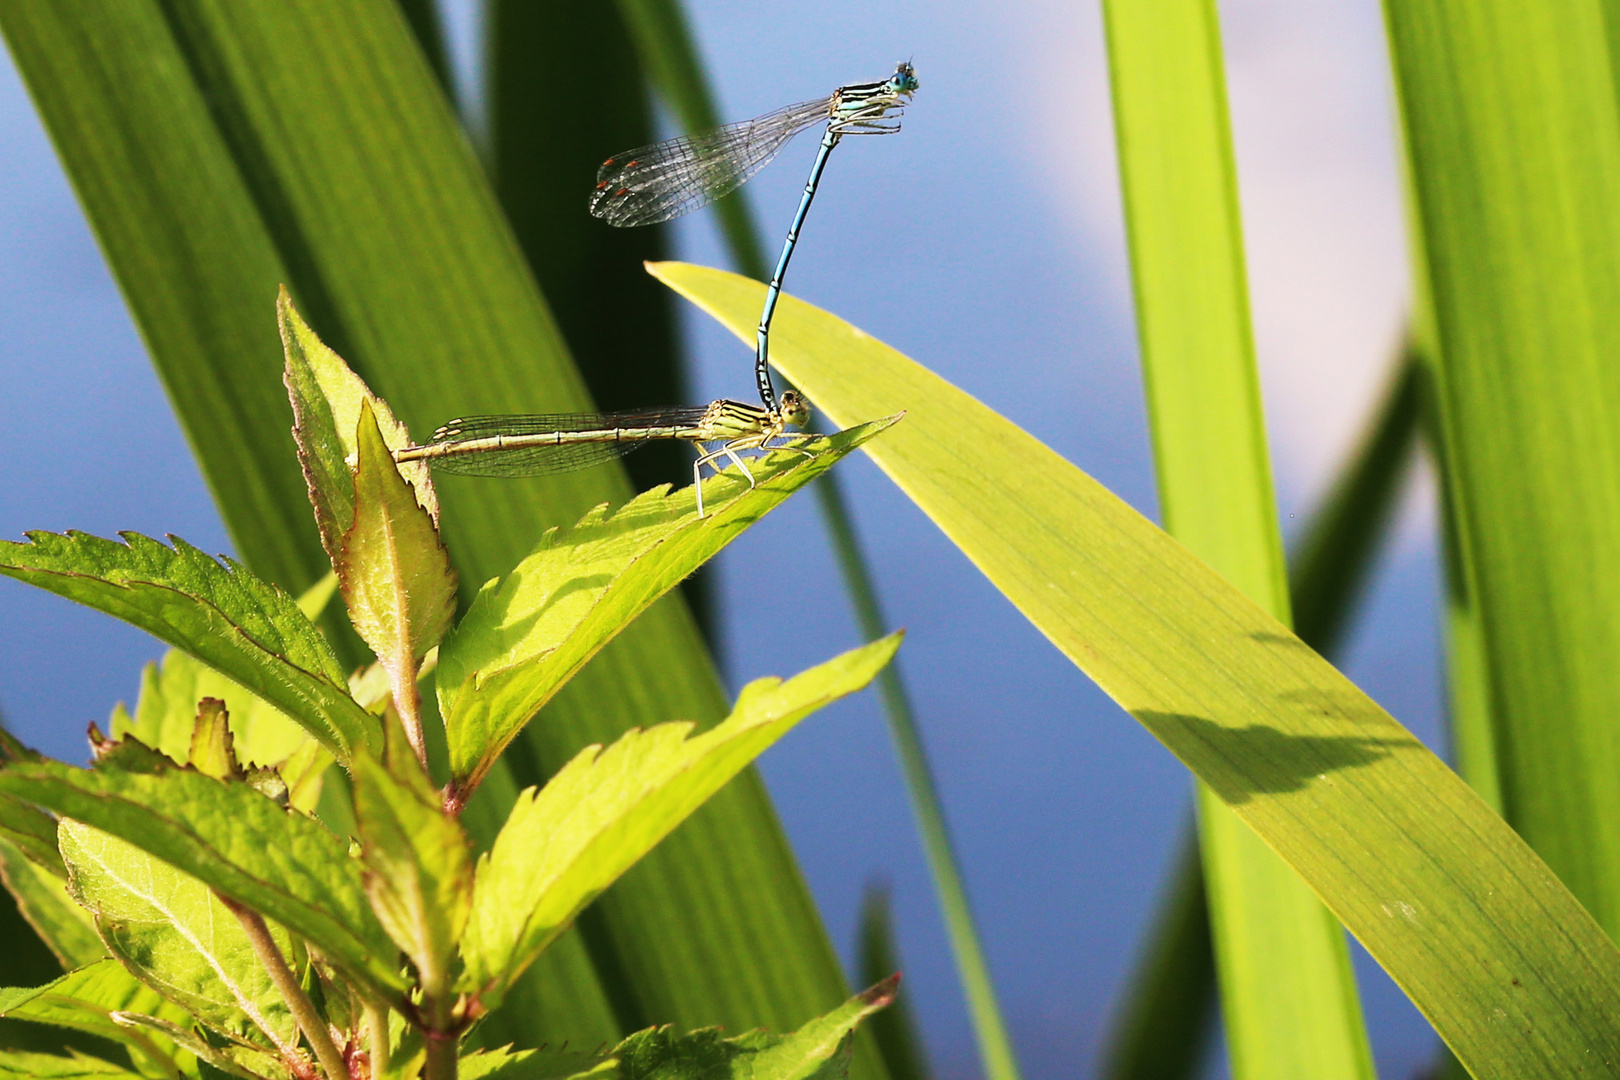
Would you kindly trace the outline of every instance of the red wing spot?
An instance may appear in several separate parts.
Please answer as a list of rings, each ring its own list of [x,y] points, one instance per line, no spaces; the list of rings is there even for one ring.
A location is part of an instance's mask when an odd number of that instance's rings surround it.
[[[639,160],[632,160],[625,163],[623,168],[628,169],[632,168],[639,164]]]
[[[609,181],[601,181],[596,185],[595,190],[601,191],[609,186]]]
[[[610,158],[605,160],[602,164],[603,168],[604,167],[614,164],[614,159]]]
[[[614,193],[615,197],[621,197],[629,193],[629,188],[621,188]]]

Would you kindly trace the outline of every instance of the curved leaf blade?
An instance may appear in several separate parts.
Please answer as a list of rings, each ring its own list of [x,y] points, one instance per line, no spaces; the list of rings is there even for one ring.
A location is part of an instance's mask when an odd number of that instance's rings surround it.
[[[257,694],[303,725],[342,761],[352,746],[375,746],[381,726],[347,695],[345,674],[327,642],[290,596],[231,561],[223,565],[176,537],[172,548],[139,534],[125,533],[123,544],[82,533],[55,534],[35,531],[26,543],[0,542],[0,573],[122,619],[187,652]]]
[[[270,1037],[279,1046],[293,1046],[297,1039],[296,1023],[259,961],[239,922],[204,884],[121,839],[72,821],[62,822],[62,848],[75,898],[94,914],[101,933],[109,948],[140,980],[214,1030],[237,1039]],[[280,944],[286,952],[285,931]]]
[[[293,432],[322,543],[334,567],[340,561],[343,535],[352,528],[357,500],[352,468],[360,453],[359,436],[362,413],[370,409],[378,431],[391,450],[410,444],[405,426],[332,349],[324,344],[298,313],[285,286],[280,287],[276,306],[285,359],[283,375],[295,417]],[[410,482],[415,500],[437,523],[438,505],[428,468],[422,461],[400,465],[397,470]]]
[[[522,726],[576,672],[631,621],[753,523],[850,452],[895,422],[890,418],[800,444],[815,456],[781,453],[752,468],[758,484],[752,490],[732,471],[705,480],[707,517],[697,518],[694,489],[654,488],[611,513],[601,505],[570,528],[549,531],[538,547],[505,577],[488,583],[440,650],[437,685],[449,743],[452,774],[462,794],[472,789]]]
[[[65,868],[57,852],[54,871],[25,857],[9,844],[0,843],[0,878],[15,900],[19,912],[66,971],[92,963],[107,955],[107,949],[95,931],[93,918],[68,895]]]
[[[742,689],[731,716],[712,729],[693,736],[690,722],[671,723],[629,732],[607,748],[588,746],[542,789],[521,793],[492,850],[480,860],[464,947],[466,967],[462,985],[493,1009],[508,984],[559,935],[583,908],[755,758],[809,713],[865,686],[892,657],[901,642],[898,633],[837,657],[787,681],[760,679]]]
[[[167,768],[155,773],[76,769],[53,761],[0,769],[0,789],[124,839],[200,880],[224,896],[251,907],[315,944],[337,965],[387,1000],[394,1001],[405,984],[397,966],[397,950],[369,907],[359,873],[343,841],[314,819],[286,810],[245,783],[218,781],[187,769]]]
[[[8,1052],[0,1061],[0,1077],[15,1077],[21,1080],[100,1080],[122,1078],[137,1080],[141,1075],[104,1060],[80,1054],[69,1057],[40,1053],[24,1052]]]
[[[179,1077],[175,1061],[175,1047],[169,1039],[134,1030],[112,1016],[134,1013],[162,1016],[179,1023],[189,1022],[186,1013],[137,980],[114,959],[108,958],[77,969],[37,988],[0,988],[0,1016],[56,1026],[95,1035],[125,1045],[137,1056],[137,1062],[156,1065],[158,1075]]]
[[[1303,876],[1419,1007],[1476,1078],[1620,1075],[1620,952],[1530,848],[1445,765],[1361,691],[1274,619],[1107,490],[1011,423],[891,348],[814,306],[784,297],[773,335],[773,360],[836,422],[907,409],[907,423],[867,449],[878,464],[1050,640],[1179,757]],[[750,333],[764,286],[720,271],[666,262],[652,271],[744,338]]]

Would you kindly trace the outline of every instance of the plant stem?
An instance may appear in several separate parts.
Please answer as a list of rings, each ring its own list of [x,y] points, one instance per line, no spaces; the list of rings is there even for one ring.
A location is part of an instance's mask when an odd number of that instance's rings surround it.
[[[364,1005],[364,1018],[368,1039],[370,1055],[370,1068],[372,1076],[378,1076],[387,1070],[390,1057],[388,1008],[373,1001],[367,1000]]]
[[[425,1031],[426,1055],[421,1075],[422,1080],[456,1080],[458,1063],[457,1053],[459,1037],[454,1033]]]
[[[302,989],[275,943],[262,917],[256,912],[221,895],[221,902],[236,915],[261,963],[284,1000],[306,1039],[314,1050],[318,1061],[330,1080],[352,1080],[342,1055],[332,1040],[326,1024]]]
[[[413,751],[424,771],[429,771],[421,710],[421,699],[417,684],[417,665],[414,659],[408,654],[385,665],[391,685],[395,706]]]

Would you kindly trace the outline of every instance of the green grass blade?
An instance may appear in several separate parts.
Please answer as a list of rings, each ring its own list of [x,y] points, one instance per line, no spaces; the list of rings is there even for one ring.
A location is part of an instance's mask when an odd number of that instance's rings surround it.
[[[1613,734],[1620,701],[1620,486],[1620,196],[1620,116],[1614,88],[1614,5],[1593,0],[1530,6],[1496,0],[1467,4],[1389,0],[1386,7],[1443,373],[1439,386],[1450,494],[1462,532],[1490,687],[1504,813],[1613,936],[1620,936],[1620,749]]]
[[[1290,591],[1297,635],[1321,654],[1331,657],[1352,617],[1361,582],[1365,582],[1392,521],[1390,513],[1418,435],[1423,407],[1421,360],[1408,355],[1351,460],[1342,465],[1324,503],[1312,512],[1290,567]],[[1201,1062],[1196,1043],[1164,1039],[1163,1031],[1191,1031],[1207,1019],[1214,1006],[1214,973],[1198,850],[1190,841],[1178,857],[1172,885],[1151,929],[1111,1046],[1105,1075],[1115,1080],[1192,1076]]]
[[[985,1073],[992,1080],[1017,1080],[1020,1070],[996,994],[944,815],[944,811],[908,695],[897,665],[889,665],[878,675],[879,690],[946,929]],[[855,536],[852,520],[840,488],[825,481],[817,490],[823,514],[863,637],[873,640],[882,635],[887,624],[878,603],[877,592]],[[897,1013],[885,1013],[874,1030],[904,1022]]]
[[[262,575],[296,588],[326,573],[291,444],[271,307],[277,282],[287,282],[311,326],[421,433],[453,415],[509,411],[577,411],[589,403],[482,172],[397,10],[380,0],[336,5],[307,0],[269,5],[27,1],[0,6],[2,27],[127,296],[244,561]],[[787,1030],[847,997],[842,972],[757,776],[745,772],[586,913],[580,924],[597,970],[611,973],[618,1030],[667,1021]],[[613,737],[626,726],[682,717],[710,724],[725,713],[724,693],[688,611],[675,599],[658,603],[569,683],[507,756],[520,784],[542,781],[583,745]],[[606,468],[519,484],[471,480],[443,484],[445,534],[467,593],[521,559],[550,524],[576,519],[595,503],[629,498],[622,471]],[[724,878],[689,871],[723,859]],[[576,1001],[601,1000],[603,987],[581,988]],[[774,943],[768,961],[755,955],[757,941]],[[858,1075],[878,1065],[857,1055]]]
[[[1162,514],[1166,529],[1279,620],[1290,621],[1289,601],[1258,387],[1217,14],[1213,0],[1184,0],[1171,4],[1131,0],[1108,0],[1104,3],[1114,110],[1140,339]],[[1230,1062],[1237,1080],[1371,1077],[1372,1065],[1343,934],[1303,883],[1205,788],[1199,788],[1201,846]],[[1199,1032],[1176,1033],[1195,1041]]]
[[[448,93],[451,89],[448,57],[441,18],[436,0],[397,0],[401,10],[429,65]]]
[[[1323,503],[1313,511],[1289,565],[1295,633],[1319,652],[1330,656],[1336,653],[1374,563],[1373,554],[1387,532],[1417,444],[1423,373],[1421,361],[1408,349],[1400,363],[1370,425],[1349,462],[1339,471]]]
[[[486,8],[491,182],[595,403],[603,411],[664,406],[689,400],[688,381],[682,375],[672,297],[644,274],[642,262],[666,257],[668,227],[613,228],[584,211],[600,163],[609,156],[655,140],[649,95],[638,56],[618,7],[614,3],[538,4],[528,0],[490,0]],[[637,490],[663,482],[682,484],[690,474],[689,457],[681,445],[649,445],[626,462]]]
[[[1620,1074],[1620,952],[1524,842],[1450,770],[1370,699],[1233,586],[1105,489],[1015,426],[880,341],[791,296],[779,310],[772,349],[785,372],[837,423],[907,408],[907,418],[865,451],[1042,632],[1215,791],[1303,877],[1376,958],[1480,1079]],[[746,340],[765,287],[722,271],[665,263],[654,271]]]

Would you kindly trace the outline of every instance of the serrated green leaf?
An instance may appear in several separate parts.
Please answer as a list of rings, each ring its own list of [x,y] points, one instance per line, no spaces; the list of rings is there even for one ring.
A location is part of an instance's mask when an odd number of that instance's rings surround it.
[[[773,327],[773,361],[833,419],[908,409],[907,422],[867,449],[874,460],[1059,648],[1164,743],[1299,872],[1411,998],[1478,1077],[1571,1076],[1598,1062],[1620,1062],[1620,952],[1530,848],[1450,770],[1366,695],[1219,576],[1100,485],[1008,421],[886,345],[813,306],[786,296]],[[654,272],[717,314],[739,336],[751,335],[763,286],[714,270],[663,263]]]
[[[472,897],[473,867],[469,840],[458,822],[444,811],[440,797],[409,753],[396,753],[388,766],[362,753],[354,759],[353,798],[365,869],[365,884],[372,907],[388,933],[416,966],[425,995],[441,1004],[448,993],[455,950],[466,925]]]
[[[20,913],[66,970],[92,963],[106,955],[105,946],[97,935],[91,916],[68,896],[65,867],[57,853],[54,871],[22,855],[14,846],[0,842],[0,878],[15,900]]]
[[[0,796],[0,839],[7,842],[32,861],[44,867],[60,871],[61,861],[56,846],[56,821],[35,806],[8,796]]]
[[[289,805],[308,813],[319,797],[321,779],[333,758],[321,743],[283,712],[239,684],[183,652],[171,649],[158,664],[149,664],[143,669],[140,695],[134,715],[116,708],[109,726],[115,740],[130,734],[179,763],[187,758],[197,702],[206,697],[224,700],[230,713],[230,728],[237,757],[242,765],[277,768],[289,789]],[[336,578],[332,575],[327,595],[336,589]]]
[[[179,1024],[189,1023],[186,1013],[137,980],[115,960],[108,958],[78,969],[38,988],[0,988],[0,1016],[62,1027],[102,1037],[124,1045],[135,1057],[136,1066],[151,1075],[179,1078],[176,1048],[171,1039],[132,1029],[115,1019],[113,1014],[141,1014],[162,1017]]]
[[[21,1080],[90,1080],[94,1078],[138,1078],[140,1074],[103,1060],[76,1053],[69,1057],[40,1053],[9,1051],[0,1056],[0,1077],[6,1078],[15,1077]]]
[[[492,850],[479,860],[472,915],[463,943],[463,989],[478,995],[487,1008],[495,1008],[508,985],[574,918],[578,912],[749,763],[810,712],[865,686],[892,657],[902,637],[896,634],[843,654],[786,682],[773,678],[759,679],[742,689],[732,714],[718,726],[692,737],[693,724],[680,722],[629,732],[607,748],[587,747],[540,790],[521,793]]]
[[[263,1050],[239,1043],[229,1042],[219,1045],[198,1033],[194,1027],[150,1015],[120,1012],[113,1015],[114,1021],[127,1029],[153,1032],[224,1073],[247,1080],[290,1080],[292,1074],[280,1057]],[[210,1074],[203,1070],[201,1075],[207,1079]]]
[[[68,866],[74,898],[94,914],[101,936],[116,957],[140,979],[213,1030],[238,1039],[269,1038],[276,1047],[288,1047],[296,1041],[296,1023],[275,988],[239,922],[207,886],[127,842],[69,819],[62,823],[62,854]],[[290,943],[283,930],[276,937],[285,956]]]
[[[571,527],[549,531],[539,546],[506,577],[488,582],[440,651],[437,686],[450,747],[452,774],[462,795],[474,788],[490,765],[533,714],[625,625],[749,526],[841,458],[895,422],[893,416],[801,444],[816,456],[781,453],[752,468],[758,483],[752,491],[733,471],[705,481],[707,517],[697,518],[693,489],[647,491],[611,514],[600,506]]]
[[[124,839],[197,878],[222,895],[253,908],[316,945],[331,962],[385,1000],[396,1001],[405,984],[396,966],[397,951],[367,903],[357,865],[348,857],[347,844],[314,819],[286,810],[245,783],[223,783],[189,770],[167,767],[156,773],[76,769],[53,761],[0,769],[0,788]]]
[[[399,471],[382,437],[369,400],[361,400],[357,434],[358,454],[353,477],[354,503],[351,527],[341,536],[341,551],[335,563],[352,624],[388,673],[400,710],[408,708],[403,698],[410,698],[409,714],[415,727],[413,744],[421,740],[419,708],[415,689],[416,661],[441,641],[455,614],[457,579],[435,524]]]
[[[134,533],[124,533],[125,545],[80,533],[61,535],[34,531],[28,543],[0,542],[0,572],[122,619],[187,652],[256,693],[304,726],[342,760],[351,746],[378,746],[379,725],[345,693],[346,676],[326,640],[287,594],[230,561],[225,566],[177,538],[173,548]]]
[[[629,1036],[611,1052],[619,1060],[619,1075],[627,1080],[832,1080],[846,1075],[850,1056],[850,1035],[863,1019],[892,1002],[899,979],[896,975],[854,997],[835,1010],[808,1023],[791,1034],[775,1035],[755,1030],[727,1040],[716,1027],[677,1035],[672,1027],[657,1028]]]
[[[236,756],[227,709],[224,702],[215,698],[205,697],[199,700],[187,757],[184,763],[206,776],[221,780],[242,779],[244,775]]]
[[[458,1061],[458,1080],[615,1080],[618,1076],[618,1060],[609,1053],[586,1053],[538,1049],[515,1050],[509,1047],[464,1055]]]
[[[340,562],[344,538],[354,521],[356,490],[352,472],[360,450],[355,434],[364,408],[370,408],[384,443],[393,450],[410,444],[409,434],[384,402],[373,395],[363,381],[305,323],[283,285],[277,299],[277,312],[285,358],[283,377],[295,414],[294,436],[322,542],[335,569]],[[415,500],[437,524],[438,506],[427,463],[418,461],[399,466],[399,472],[409,481]]]

